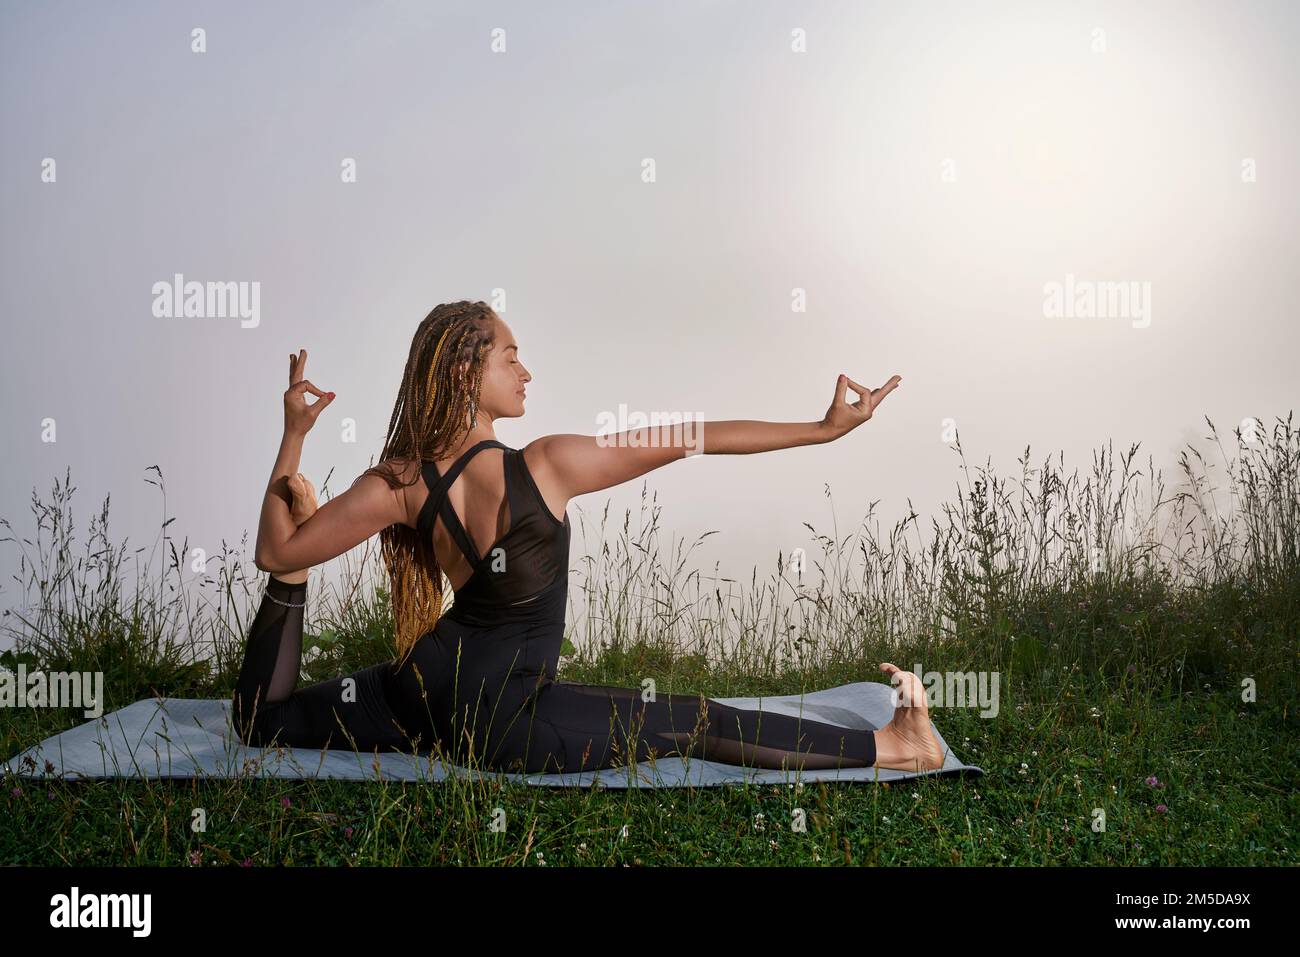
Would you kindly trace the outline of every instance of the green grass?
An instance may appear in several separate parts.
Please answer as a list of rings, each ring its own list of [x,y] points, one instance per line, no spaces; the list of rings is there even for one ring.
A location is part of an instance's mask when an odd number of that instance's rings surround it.
[[[1083,479],[1048,461],[1031,469],[1027,449],[1015,484],[960,462],[967,488],[926,531],[913,513],[883,537],[867,517],[852,535],[811,533],[804,566],[782,552],[769,579],[742,582],[684,571],[692,549],[659,542],[659,508],[652,499],[610,531],[607,507],[591,547],[576,544],[564,679],[635,687],[652,676],[660,690],[723,696],[795,693],[871,677],[883,659],[908,669],[999,672],[1000,713],[983,719],[976,709],[936,708],[931,716],[961,758],[986,770],[983,778],[924,778],[893,785],[823,784],[625,791],[541,788],[459,779],[431,784],[273,780],[68,782],[7,776],[2,784],[1,864],[739,864],[1290,865],[1297,859],[1297,662],[1300,613],[1300,436],[1287,419],[1225,459],[1226,499],[1209,486],[1195,451],[1183,457],[1181,490],[1166,497],[1161,477],[1136,467],[1136,446],[1117,460],[1105,449]],[[107,501],[80,555],[74,549],[67,482],[56,485],[51,505],[35,502],[36,538],[4,538],[21,551],[25,602],[1,619],[18,646],[0,664],[105,673],[106,712],[151,695],[228,698],[263,577],[226,546],[198,572],[190,545],[173,540],[166,521],[149,556],[107,542]],[[314,584],[308,613],[309,681],[370,665],[393,651],[387,597],[373,563],[326,591]],[[0,710],[0,748],[7,757],[83,720],[79,710]],[[191,829],[196,807],[206,813],[206,831]],[[1105,830],[1093,831],[1096,809],[1105,813]]]

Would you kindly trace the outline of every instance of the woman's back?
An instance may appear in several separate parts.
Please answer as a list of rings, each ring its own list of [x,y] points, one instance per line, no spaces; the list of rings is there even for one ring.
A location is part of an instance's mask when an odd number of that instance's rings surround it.
[[[442,465],[430,459],[422,463],[422,474],[427,493],[418,513],[417,534],[432,543],[434,552],[453,586],[458,604],[471,603],[478,609],[528,603],[567,575],[571,523],[565,511],[562,521],[551,511],[529,468],[524,452],[487,438]]]

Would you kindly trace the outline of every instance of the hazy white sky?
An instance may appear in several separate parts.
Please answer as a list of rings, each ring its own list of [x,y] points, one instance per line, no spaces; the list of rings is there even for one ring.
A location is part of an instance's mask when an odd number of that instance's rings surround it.
[[[773,572],[777,552],[812,544],[803,523],[830,530],[829,483],[841,534],[857,526],[873,500],[885,528],[911,504],[925,517],[953,498],[960,476],[943,420],[955,420],[968,460],[1012,473],[1025,446],[1086,472],[1099,445],[1142,443],[1173,481],[1177,450],[1214,420],[1225,435],[1246,416],[1283,417],[1296,404],[1297,152],[1299,8],[1290,3],[1147,3],[579,2],[6,3],[0,6],[0,297],[6,329],[0,359],[1,515],[31,534],[30,501],[71,468],[78,532],[111,493],[111,533],[134,548],[154,542],[161,522],[212,554],[248,533],[249,555],[279,434],[287,352],[309,349],[309,378],[339,396],[308,440],[302,470],[340,492],[380,453],[413,329],[437,302],[499,296],[532,373],[527,416],[498,423],[499,438],[515,448],[546,432],[596,432],[597,416],[619,409],[697,412],[707,419],[820,420],[840,371],[875,387],[897,372],[905,381],[871,421],[838,443],[753,456],[703,456],[650,474],[667,532],[691,538],[713,528],[697,564],[742,579]],[[154,285],[174,278],[259,285],[258,320],[156,316]],[[581,517],[638,506],[641,481],[571,502],[578,562]],[[1111,316],[1078,315],[1110,283],[1133,295]],[[0,543],[0,605],[13,602],[14,543]],[[1070,315],[1050,318],[1052,283],[1069,292]],[[157,464],[167,484],[166,503],[148,479]]]

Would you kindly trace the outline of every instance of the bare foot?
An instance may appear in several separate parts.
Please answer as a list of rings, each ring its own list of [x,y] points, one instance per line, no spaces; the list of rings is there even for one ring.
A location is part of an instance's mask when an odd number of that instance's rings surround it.
[[[926,689],[917,676],[890,663],[881,663],[879,668],[890,676],[891,683],[897,690],[898,704],[890,721],[885,727],[875,732],[877,759],[874,766],[878,767],[917,772],[942,768],[945,756],[943,748],[933,731],[929,715]]]

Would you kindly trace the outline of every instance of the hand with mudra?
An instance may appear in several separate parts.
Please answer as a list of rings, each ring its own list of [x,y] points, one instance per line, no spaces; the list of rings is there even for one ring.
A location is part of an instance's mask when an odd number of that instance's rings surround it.
[[[870,419],[875,410],[889,393],[901,383],[901,376],[895,375],[879,388],[872,390],[860,385],[845,375],[839,375],[834,399],[820,425],[831,440],[841,437]],[[846,403],[846,392],[850,387],[860,396],[856,403]]]
[[[284,422],[284,437],[282,441],[282,460],[277,463],[277,475],[273,480],[273,485],[288,504],[290,519],[295,527],[301,527],[317,512],[318,506],[314,485],[297,468],[303,439],[315,424],[321,413],[334,399],[335,393],[322,391],[305,377],[306,351],[301,349],[297,354],[289,354],[289,384],[283,396]],[[275,574],[276,578],[289,584],[299,584],[307,580],[307,568]],[[317,401],[308,404],[307,393],[317,397]]]
[[[284,395],[284,418],[286,435],[305,436],[314,425],[321,412],[334,400],[335,393],[321,391],[304,377],[307,354],[305,350],[300,350],[297,355],[290,354],[289,386]],[[309,405],[305,397],[308,391],[320,400]]]

